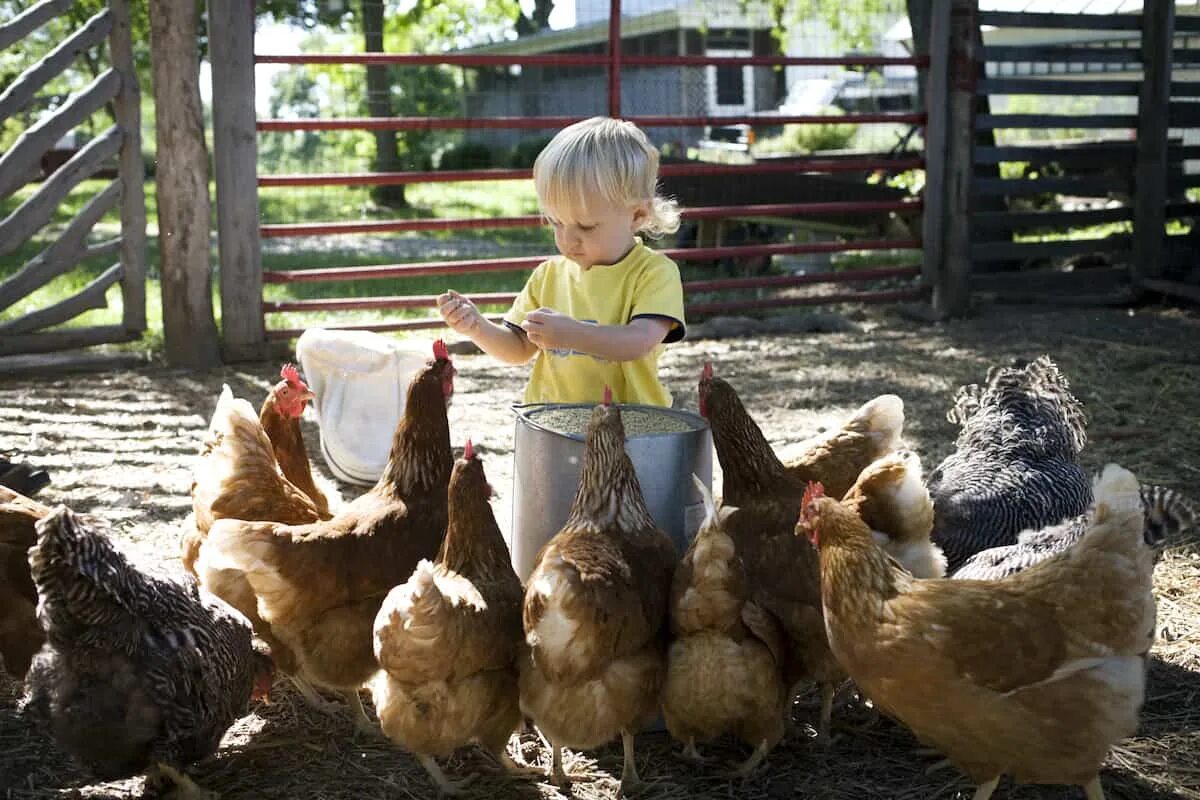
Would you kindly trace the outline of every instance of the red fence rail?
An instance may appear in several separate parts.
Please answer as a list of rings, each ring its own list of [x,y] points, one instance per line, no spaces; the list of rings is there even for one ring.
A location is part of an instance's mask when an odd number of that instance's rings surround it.
[[[927,119],[924,113],[859,113],[837,116],[748,113],[732,115],[629,115],[621,113],[621,71],[627,67],[670,66],[817,66],[878,67],[904,65],[928,69],[929,58],[748,56],[647,56],[621,53],[621,0],[611,0],[607,53],[510,55],[470,53],[416,54],[256,54],[254,61],[263,64],[511,66],[604,67],[607,74],[606,101],[609,115],[628,119],[643,127],[694,127],[739,124],[801,125],[898,123],[922,127]],[[878,281],[909,281],[907,287],[858,291],[839,291],[688,303],[688,314],[717,313],[839,302],[893,302],[923,296],[920,265],[795,275],[686,281],[683,289],[690,295],[754,289],[775,290],[820,284],[842,285]],[[585,117],[581,116],[496,117],[430,117],[258,119],[254,126],[261,132],[360,130],[422,131],[484,129],[532,130],[561,128]],[[401,278],[532,269],[547,256],[517,257],[262,271],[263,284],[294,284],[310,282]],[[701,163],[667,163],[659,171],[665,177],[827,174],[918,169],[925,167],[924,155],[902,154],[784,159],[740,165]],[[261,238],[532,227],[544,224],[539,214],[508,217],[278,223],[260,225]],[[401,185],[438,182],[529,180],[530,169],[479,169],[469,170],[258,175],[257,184],[260,188]],[[702,206],[683,209],[684,218],[698,221],[733,217],[846,216],[869,214],[915,214],[924,210],[920,199],[908,201],[800,202]],[[663,250],[681,264],[719,259],[842,252],[921,249],[918,238],[848,241],[704,246]],[[435,295],[407,296],[263,301],[262,313],[411,309],[435,307]],[[344,330],[397,331],[441,327],[440,317],[423,319],[325,325]],[[474,301],[492,306],[512,303],[514,293],[472,293]],[[265,327],[268,339],[286,339],[299,335],[303,330]]]

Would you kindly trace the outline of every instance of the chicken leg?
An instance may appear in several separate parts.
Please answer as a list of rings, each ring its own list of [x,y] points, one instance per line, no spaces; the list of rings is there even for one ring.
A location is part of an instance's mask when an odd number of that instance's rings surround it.
[[[150,782],[155,782],[159,779],[164,778],[174,784],[173,796],[181,800],[218,800],[219,796],[216,792],[202,789],[186,774],[167,764],[158,762],[155,769],[156,774],[149,776]]]
[[[516,760],[509,755],[506,749],[502,747],[491,754],[497,761],[510,775],[526,777],[544,777],[544,773],[541,769],[517,762]]]
[[[683,758],[697,764],[702,764],[706,763],[706,759],[701,755],[696,747],[695,737],[688,737],[686,742],[682,750],[681,755]]]
[[[832,683],[820,683],[821,703],[818,724],[818,742],[825,744],[829,743],[832,709],[836,686]]]
[[[361,697],[357,689],[352,689],[345,692],[346,699],[351,709],[356,729],[362,734],[370,736],[376,736],[379,732],[379,728],[373,724],[367,715],[364,708]]]
[[[626,730],[621,731],[624,756],[624,761],[620,784],[620,790],[623,795],[629,795],[634,794],[645,788],[645,784],[636,772],[635,748],[635,738],[633,733]]]
[[[1105,797],[1100,780],[1099,775],[1097,775],[1083,787],[1086,795],[1086,800],[1105,800]]]
[[[769,751],[768,741],[764,739],[756,748],[752,754],[741,764],[725,773],[727,777],[743,779],[749,776],[759,767],[766,757]]]
[[[452,780],[448,778],[438,765],[434,758],[426,755],[416,754],[416,758],[429,775],[437,787],[440,796],[460,796],[466,793],[467,787],[479,777],[474,773],[461,780]]]
[[[999,775],[989,781],[978,785],[974,794],[972,800],[989,800],[989,799],[997,787],[1000,779]]]

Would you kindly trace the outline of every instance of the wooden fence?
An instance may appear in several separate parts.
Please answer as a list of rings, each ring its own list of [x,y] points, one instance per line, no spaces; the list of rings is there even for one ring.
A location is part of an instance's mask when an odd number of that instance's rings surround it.
[[[54,351],[139,338],[146,329],[144,172],[140,144],[139,91],[133,64],[129,0],[110,0],[109,6],[72,33],[40,61],[27,69],[0,94],[0,120],[5,120],[27,108],[45,85],[85,52],[102,49],[107,41],[110,66],[82,89],[28,128],[0,159],[0,198],[9,198],[34,178],[44,178],[38,187],[0,223],[0,257],[16,253],[47,228],[61,202],[83,181],[98,175],[110,159],[117,158],[119,176],[92,197],[50,243],[0,284],[0,312],[94,258],[117,256],[116,261],[75,295],[0,324],[0,355]],[[107,130],[92,139],[48,175],[41,175],[41,159],[61,138],[107,105],[114,122]],[[0,50],[8,49],[71,8],[72,0],[43,0],[0,27]],[[123,312],[120,325],[54,328],[91,309],[105,307],[107,289],[120,282]],[[99,219],[119,205],[121,225],[120,236],[94,243],[89,236]]]

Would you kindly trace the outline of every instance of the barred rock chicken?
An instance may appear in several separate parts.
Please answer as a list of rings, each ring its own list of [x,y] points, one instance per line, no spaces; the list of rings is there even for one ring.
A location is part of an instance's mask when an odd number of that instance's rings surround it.
[[[806,480],[824,476],[843,492],[851,487],[863,469],[894,446],[903,426],[903,406],[900,398],[886,394],[865,404],[842,428],[821,438],[810,455],[789,468],[780,462],[733,388],[705,365],[699,384],[700,412],[711,424],[716,452],[723,471],[724,502],[739,507],[739,513],[728,520],[726,527],[745,566],[754,601],[777,621],[784,631],[784,679],[793,695],[799,684],[812,681],[820,685],[822,700],[817,735],[828,736],[834,687],[846,677],[828,647],[821,607],[819,564],[816,553],[807,541],[793,535]]]
[[[433,758],[449,756],[458,748],[476,741],[513,772],[524,772],[506,753],[506,743],[521,721],[518,697],[518,658],[525,652],[521,619],[523,589],[511,564],[509,552],[489,503],[492,491],[469,439],[462,458],[455,463],[448,492],[449,522],[436,562],[422,560],[406,584],[391,589],[374,622],[374,652],[382,669],[373,682],[372,691],[383,731],[389,738],[414,753],[443,795],[460,794],[464,783],[448,780]]]
[[[944,550],[951,574],[975,553],[993,547],[1015,544],[1020,531],[1041,528],[1084,513],[1091,499],[1090,482],[1076,460],[1086,441],[1086,419],[1081,403],[1070,393],[1068,382],[1047,355],[1029,363],[990,369],[986,384],[960,387],[947,419],[962,426],[954,451],[927,477],[935,511],[933,541]]]
[[[625,434],[619,408],[611,403],[611,392],[606,386],[604,403],[594,409],[588,427],[580,485],[565,525],[537,554],[524,597],[523,623],[532,658],[523,660],[520,681],[520,706],[546,737],[553,753],[551,778],[560,786],[568,782],[560,757],[563,746],[590,750],[621,735],[625,756],[620,786],[628,793],[641,785],[634,758],[634,733],[656,717],[664,665],[665,627],[671,578],[678,556],[668,535],[656,526],[646,506],[634,468],[624,448]]]
[[[447,489],[452,463],[446,407],[453,392],[454,368],[443,341],[434,343],[434,358],[414,376],[408,388],[405,412],[395,431],[387,467],[374,487],[345,507],[333,519],[298,525],[228,519],[215,521],[199,553],[198,572],[206,586],[231,571],[243,577],[256,599],[258,616],[297,660],[292,676],[300,678],[301,691],[306,683],[343,692],[349,701],[361,731],[375,730],[363,709],[357,689],[379,670],[372,648],[372,627],[384,598],[393,587],[408,581],[420,560],[436,557],[447,525]]]
[[[1095,506],[1088,529],[1077,545],[1027,570],[997,581],[915,580],[876,545],[866,524],[849,507],[821,495],[817,484],[806,500],[796,534],[810,536],[820,550],[824,607],[832,648],[857,685],[881,710],[907,724],[923,743],[941,751],[978,785],[974,800],[987,800],[1005,772],[1020,782],[1080,784],[1090,800],[1103,798],[1098,771],[1112,743],[1135,732],[1144,695],[1146,662],[1155,631],[1155,602],[1151,591],[1155,552],[1162,542],[1147,536],[1137,480],[1127,471],[1110,463],[1095,481]]]
[[[184,797],[211,797],[197,788],[181,770],[188,764],[213,754],[227,728],[244,713],[248,701],[269,691],[273,670],[269,657],[253,650],[250,624],[240,613],[198,587],[189,576],[181,582],[145,574],[132,567],[103,534],[61,505],[37,524],[37,542],[28,559],[40,598],[39,617],[49,639],[29,670],[25,712],[45,725],[58,743],[100,779],[113,780],[153,768],[177,783]]]
[[[1076,544],[1086,532],[1091,521],[1087,513],[1040,530],[1021,532],[1017,544],[988,549],[975,554],[952,575],[954,579],[996,580],[1028,568]],[[1180,537],[1193,527],[1200,516],[1192,502],[1168,487],[1144,484],[1139,489],[1148,539],[1164,542]]]
[[[874,540],[916,578],[942,578],[946,571],[946,561],[941,549],[930,541],[934,512],[932,501],[922,479],[920,458],[913,452],[905,450],[886,455],[870,464],[842,499],[843,504],[855,510],[871,529]]]
[[[662,697],[663,714],[671,736],[685,743],[684,756],[700,761],[695,745],[697,739],[706,740],[730,731],[754,750],[750,757],[732,772],[743,777],[753,772],[785,734],[785,689],[782,674],[784,651],[783,633],[775,619],[751,599],[747,574],[732,537],[724,530],[729,520],[741,511],[731,506],[716,508],[706,485],[693,477],[705,503],[706,517],[675,572],[672,585],[670,615],[672,636]]]
[[[28,560],[28,550],[36,541],[35,523],[51,512],[49,508],[8,488],[0,486],[0,661],[11,676],[20,678],[24,676],[35,653],[40,649],[45,638],[36,616],[37,592],[31,577]]]
[[[14,463],[4,456],[0,456],[0,487],[6,487],[26,497],[31,497],[50,484],[50,479],[48,472],[27,462]]]

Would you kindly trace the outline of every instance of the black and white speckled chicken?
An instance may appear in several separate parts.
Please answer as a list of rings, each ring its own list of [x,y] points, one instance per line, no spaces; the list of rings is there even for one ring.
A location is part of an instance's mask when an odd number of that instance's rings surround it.
[[[1086,442],[1086,419],[1081,402],[1070,393],[1068,381],[1049,358],[1043,355],[1035,360],[989,370],[986,384],[960,387],[947,419],[962,426],[955,449],[929,476],[927,484],[934,503],[933,541],[944,550],[951,574],[976,552],[1015,543],[1021,531],[1046,527],[1084,513],[1092,499],[1090,479],[1076,461]]]
[[[1016,544],[993,548],[979,552],[966,561],[951,577],[955,579],[996,580],[1026,569],[1069,548],[1082,538],[1091,523],[1091,514],[1087,513],[1042,529],[1022,532]],[[1169,540],[1176,540],[1194,526],[1200,518],[1200,512],[1192,502],[1179,493],[1167,487],[1143,484],[1140,493],[1145,519],[1145,537],[1148,544],[1161,549]]]
[[[174,783],[184,797],[210,797],[181,772],[186,765],[214,753],[226,729],[244,713],[250,697],[265,695],[274,672],[269,658],[253,650],[250,622],[239,612],[203,590],[191,578],[172,579],[148,575],[131,566],[104,534],[61,505],[37,524],[37,541],[29,556],[31,574],[39,592],[39,618],[48,640],[29,670],[25,713],[42,723],[61,746],[100,779],[118,779],[151,769]]]

